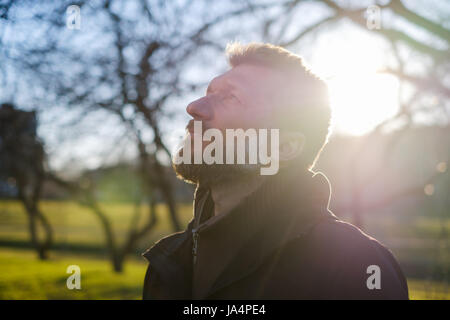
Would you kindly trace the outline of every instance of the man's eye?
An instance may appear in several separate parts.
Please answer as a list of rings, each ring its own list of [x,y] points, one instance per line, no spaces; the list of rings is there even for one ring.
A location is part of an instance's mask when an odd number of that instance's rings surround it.
[[[232,94],[228,94],[226,97],[226,100],[232,101],[239,102],[239,100],[236,96]]]

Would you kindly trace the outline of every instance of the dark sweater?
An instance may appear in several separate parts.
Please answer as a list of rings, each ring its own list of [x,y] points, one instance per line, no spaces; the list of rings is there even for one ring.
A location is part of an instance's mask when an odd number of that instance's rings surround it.
[[[269,177],[265,183],[223,218],[207,227],[196,230],[200,220],[210,216],[213,205],[208,189],[199,186],[196,191],[194,205],[194,216],[185,231],[164,238],[143,254],[150,262],[144,282],[144,299],[408,299],[408,291],[405,278],[392,253],[380,243],[352,225],[341,221],[328,210],[330,192],[327,179],[322,175],[298,170],[286,169],[273,176]],[[373,288],[371,284],[376,283],[371,276],[373,266],[379,270],[380,288]]]

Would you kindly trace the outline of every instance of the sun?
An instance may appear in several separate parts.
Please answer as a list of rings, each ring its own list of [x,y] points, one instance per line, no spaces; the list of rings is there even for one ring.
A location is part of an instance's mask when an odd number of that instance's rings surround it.
[[[388,75],[375,74],[355,74],[347,76],[341,76],[328,81],[334,128],[341,132],[354,135],[362,135],[370,131],[380,123],[394,115],[398,107],[398,81],[395,77]]]
[[[366,36],[354,36],[350,42],[335,38],[327,39],[320,45],[314,54],[314,60],[313,67],[327,82],[330,94],[330,100],[333,116],[333,130],[341,133],[355,135],[362,135],[369,132],[381,122],[393,116],[398,111],[398,98],[399,86],[398,79],[391,75],[378,73],[385,65],[386,52],[380,45],[371,38]]]

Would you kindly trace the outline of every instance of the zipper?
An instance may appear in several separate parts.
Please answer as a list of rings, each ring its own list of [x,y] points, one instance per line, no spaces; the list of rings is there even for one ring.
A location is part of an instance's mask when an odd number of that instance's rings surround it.
[[[197,220],[195,223],[195,227],[192,230],[192,235],[193,239],[192,250],[193,263],[194,267],[196,263],[197,262],[198,250],[198,242],[200,237],[199,233],[200,229],[204,229],[205,228],[205,224],[200,223],[203,212],[207,203],[210,191],[208,190],[207,194],[203,196],[206,198],[200,204],[199,202],[199,206],[195,208],[196,213],[197,211],[199,212]]]
[[[193,230],[192,228],[193,238],[193,243],[192,250],[193,262],[194,266],[196,264],[198,249],[198,243],[199,235],[198,230],[199,229],[195,228]]]

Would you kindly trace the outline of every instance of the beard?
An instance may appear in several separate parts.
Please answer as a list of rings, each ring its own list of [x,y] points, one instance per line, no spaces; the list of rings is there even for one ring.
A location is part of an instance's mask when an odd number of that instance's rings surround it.
[[[192,139],[188,133],[178,147],[172,159],[172,166],[177,175],[177,177],[189,183],[208,186],[225,183],[229,181],[244,180],[255,176],[259,174],[261,165],[257,164],[207,164],[202,162],[201,164],[194,164],[193,158],[193,154],[191,154],[191,159],[190,163],[185,163],[177,160],[182,158],[185,144],[186,144],[188,139]]]

